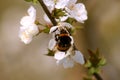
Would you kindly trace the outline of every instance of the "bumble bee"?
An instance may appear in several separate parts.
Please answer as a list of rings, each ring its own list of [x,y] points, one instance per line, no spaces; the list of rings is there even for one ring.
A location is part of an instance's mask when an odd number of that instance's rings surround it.
[[[72,39],[68,31],[64,28],[62,28],[61,30],[60,28],[60,33],[59,34],[55,34],[55,39],[57,43],[56,44],[56,48],[60,51],[65,52],[70,48],[72,44],[71,45]]]

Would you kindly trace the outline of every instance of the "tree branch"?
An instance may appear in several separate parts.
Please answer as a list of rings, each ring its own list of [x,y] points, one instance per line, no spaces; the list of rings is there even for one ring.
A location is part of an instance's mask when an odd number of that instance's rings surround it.
[[[95,73],[93,74],[97,80],[104,80],[102,78],[99,74]]]
[[[45,12],[54,26],[58,25],[57,24],[57,23],[54,17],[52,16],[51,15],[51,14],[46,6],[43,1],[44,0],[38,0],[42,7]]]

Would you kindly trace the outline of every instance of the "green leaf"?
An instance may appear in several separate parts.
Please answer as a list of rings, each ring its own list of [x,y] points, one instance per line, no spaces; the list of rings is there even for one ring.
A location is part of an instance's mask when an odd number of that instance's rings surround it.
[[[38,3],[38,0],[33,0],[33,3],[36,4]]]
[[[92,80],[92,78],[90,77],[84,77],[83,80]]]
[[[99,68],[95,68],[95,72],[93,72],[99,74],[100,72],[100,68],[98,67]]]
[[[52,17],[53,16],[58,19],[60,18],[58,17],[62,17],[65,16],[65,12],[62,11],[64,10],[58,9],[54,9],[52,13]]]
[[[24,0],[27,2],[31,2],[35,4],[39,3],[38,2],[38,0]]]
[[[72,23],[76,21],[76,20],[72,18],[68,18],[65,22],[72,24]]]
[[[43,29],[44,34],[45,33],[49,33],[50,29],[49,27],[45,27],[47,28]]]
[[[105,58],[101,58],[98,64],[100,66],[104,66],[106,63],[106,59]]]
[[[92,66],[91,62],[88,60],[87,60],[86,64],[84,66],[88,68]]]
[[[98,47],[96,51],[96,56],[99,57],[100,55]]]
[[[49,49],[48,50],[48,54],[45,55],[50,56],[54,56],[54,54],[55,52]]]
[[[93,67],[91,67],[88,72],[90,74],[88,75],[93,75],[95,72],[95,68]]]
[[[90,58],[93,57],[95,57],[95,54],[92,50],[88,49],[88,51]]]
[[[34,0],[24,0],[27,2],[32,2]]]

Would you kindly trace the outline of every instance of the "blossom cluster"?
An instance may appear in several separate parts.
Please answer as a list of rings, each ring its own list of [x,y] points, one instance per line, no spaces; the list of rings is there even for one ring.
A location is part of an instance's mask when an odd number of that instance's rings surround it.
[[[28,15],[23,17],[20,22],[20,24],[23,26],[20,27],[19,36],[22,42],[26,43],[24,44],[29,44],[32,40],[33,36],[34,36],[39,33],[39,29],[37,25],[35,24],[36,16],[36,11],[34,7],[32,5],[28,10]]]
[[[65,14],[61,16],[61,15],[57,15],[57,18],[59,16],[59,20],[62,21],[64,21],[68,19],[68,18],[72,18],[79,22],[84,23],[85,19],[86,21],[88,17],[87,16],[87,12],[85,7],[83,3],[77,3],[77,0],[43,0],[46,5],[51,13],[55,11],[53,10],[57,10],[55,9],[60,10],[62,11],[60,12]],[[47,19],[46,19],[47,21],[49,20]]]
[[[87,12],[85,7],[83,3],[77,3],[77,0],[43,0],[44,4],[46,5],[48,9],[51,14],[51,16],[53,16],[57,22],[57,25],[55,25],[51,26],[49,30],[49,34],[52,34],[53,36],[51,40],[50,40],[48,45],[48,49],[53,52],[54,55],[53,55],[56,60],[57,60],[56,62],[57,64],[61,64],[66,68],[72,67],[74,66],[74,62],[81,64],[85,64],[84,57],[80,51],[78,50],[77,49],[74,43],[74,40],[71,34],[73,33],[71,33],[72,27],[73,29],[72,23],[67,21],[69,19],[71,19],[78,22],[83,23],[84,23],[85,20],[87,20]],[[31,42],[33,37],[37,35],[40,31],[38,30],[40,30],[38,26],[35,22],[36,22],[36,11],[34,7],[32,5],[28,10],[28,15],[23,17],[20,22],[20,23],[22,26],[20,27],[19,36],[22,42],[26,43],[24,44],[29,44]],[[46,14],[45,14],[44,18],[46,22],[51,24],[52,23],[49,18],[48,18]]]

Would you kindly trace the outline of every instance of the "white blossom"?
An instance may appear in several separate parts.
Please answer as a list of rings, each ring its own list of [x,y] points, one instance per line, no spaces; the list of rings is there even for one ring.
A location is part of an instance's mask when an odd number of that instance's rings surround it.
[[[20,22],[20,23],[22,26],[26,26],[26,27],[32,24],[34,24],[36,17],[36,11],[34,7],[32,6],[30,6],[30,7],[27,12],[28,12],[28,15],[23,17]]]
[[[61,54],[60,53],[56,53],[57,56],[54,58],[57,59],[57,62],[56,63],[59,65],[62,64],[64,68],[70,68],[74,66],[74,62],[79,63],[79,64],[84,64],[85,63],[84,58],[83,56],[82,53],[80,53],[80,51],[77,50],[75,50],[75,53],[74,54],[72,52],[68,52],[65,54],[65,53],[61,53]],[[69,54],[68,56],[67,54]],[[66,56],[67,55],[67,56]]]
[[[26,30],[22,27],[20,27],[19,36],[22,42],[26,43],[24,44],[29,44],[32,40],[32,36],[27,33]]]
[[[46,6],[50,8],[51,6],[51,10],[55,8],[60,9],[62,9],[68,4],[69,0],[43,0],[46,5]]]
[[[65,21],[67,18],[68,20],[68,16],[69,17],[73,18],[79,22],[84,23],[85,19],[86,21],[88,17],[87,16],[87,11],[83,3],[77,3],[76,4],[77,0],[43,0],[46,5],[51,13],[54,9],[54,8],[59,9],[65,9],[65,11],[63,10],[65,12],[66,16],[62,16],[58,19],[56,19],[58,23],[60,21]]]
[[[56,0],[56,3],[55,8],[60,9],[62,9],[68,4],[69,0]]]
[[[24,42],[26,44],[30,43],[32,41],[32,37],[38,34],[39,30],[37,25],[35,24],[36,16],[36,11],[34,7],[32,5],[28,10],[28,15],[23,17],[20,22],[20,24],[23,26],[20,27],[19,36],[22,42]]]
[[[83,3],[77,3],[76,5],[77,0],[70,0],[66,7],[65,8],[66,12],[70,15],[69,16],[75,19],[79,22],[84,23],[85,20],[87,20],[87,12],[85,7]]]

